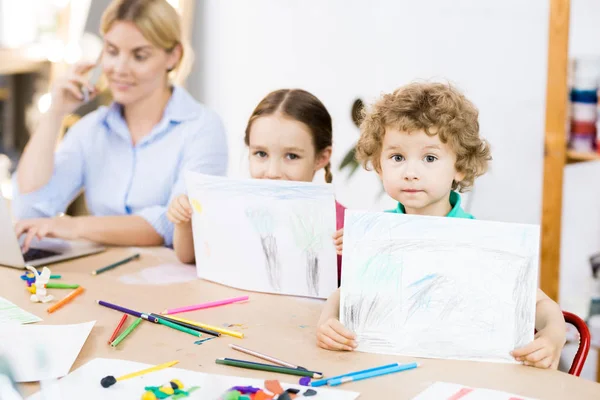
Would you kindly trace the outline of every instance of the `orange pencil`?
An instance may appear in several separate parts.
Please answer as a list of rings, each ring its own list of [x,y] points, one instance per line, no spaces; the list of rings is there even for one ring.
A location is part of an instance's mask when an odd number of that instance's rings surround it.
[[[55,304],[49,307],[47,310],[48,313],[51,313],[55,311],[71,301],[76,297],[82,293],[83,293],[84,289],[84,288],[80,286],[80,287],[75,290],[61,300]]]
[[[109,345],[115,340],[119,332],[128,316],[127,314],[124,314],[120,321],[119,322],[115,330],[111,336],[108,342]]]

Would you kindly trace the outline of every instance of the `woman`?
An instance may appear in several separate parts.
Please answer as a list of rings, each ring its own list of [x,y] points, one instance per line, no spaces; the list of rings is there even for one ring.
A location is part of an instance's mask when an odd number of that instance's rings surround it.
[[[56,237],[66,239],[85,239],[109,245],[137,246],[172,245],[173,225],[167,218],[166,211],[171,198],[185,190],[180,171],[189,169],[208,174],[225,175],[227,162],[227,145],[222,123],[216,114],[197,102],[182,88],[170,85],[168,74],[179,66],[183,53],[179,15],[165,0],[114,0],[102,16],[101,30],[105,42],[100,62],[115,103],[87,115],[70,129],[56,152],[54,150],[62,119],[77,108],[83,101],[82,88],[87,88],[93,97],[97,91],[84,77],[94,65],[77,65],[68,76],[56,83],[52,92],[52,105],[24,150],[13,181],[15,195],[12,212],[20,219],[16,227],[16,235],[27,234],[23,243],[24,252],[35,237]],[[83,188],[91,216],[77,217],[59,216]]]

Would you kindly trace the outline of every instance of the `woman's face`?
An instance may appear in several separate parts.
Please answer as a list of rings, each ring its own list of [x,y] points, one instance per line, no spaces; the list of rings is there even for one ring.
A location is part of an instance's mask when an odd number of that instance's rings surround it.
[[[126,21],[116,21],[104,36],[104,48],[101,63],[114,99],[118,103],[125,105],[131,104],[148,97],[156,91],[164,88],[167,82],[167,71],[175,67],[181,55],[179,45],[169,52],[155,46],[146,39],[134,23]]]

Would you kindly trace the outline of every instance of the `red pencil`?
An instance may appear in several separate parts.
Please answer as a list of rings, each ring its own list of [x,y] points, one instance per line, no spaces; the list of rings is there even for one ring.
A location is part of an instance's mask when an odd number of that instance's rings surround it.
[[[124,314],[117,326],[115,330],[111,336],[108,342],[109,345],[115,340],[119,332],[128,316],[127,314]]]

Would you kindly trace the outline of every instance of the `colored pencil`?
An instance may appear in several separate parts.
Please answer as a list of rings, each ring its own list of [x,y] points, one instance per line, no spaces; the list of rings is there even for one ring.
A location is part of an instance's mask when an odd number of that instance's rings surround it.
[[[309,384],[313,387],[318,387],[326,385],[329,380],[341,378],[376,371],[381,369],[385,369],[402,365],[399,363],[394,363],[386,365],[372,368],[358,371],[340,375],[325,379],[316,381],[313,381]]]
[[[116,378],[117,381],[120,381],[140,376],[149,373],[163,369],[168,368],[178,363],[180,361],[176,360],[175,360],[170,362],[159,365],[132,373]]]
[[[129,314],[139,318],[142,318],[151,322],[156,323],[157,323],[157,319],[154,317],[145,313],[141,313],[127,308],[110,303],[100,300],[97,301],[98,304],[108,308],[114,309],[114,310]]]
[[[111,343],[111,347],[115,347],[122,341],[140,324],[143,319],[141,318],[137,318],[123,333],[112,342]]]
[[[168,327],[191,335],[196,337],[200,337],[203,335],[199,332],[188,328],[169,321],[167,321],[161,318],[157,318],[158,324],[163,325]]]
[[[127,314],[123,314],[123,315],[116,328],[108,341],[109,346],[113,341],[114,341],[123,325],[125,322],[128,316]]]
[[[233,344],[230,344],[230,347],[235,350],[239,351],[246,354],[251,355],[256,357],[273,363],[282,366],[289,368],[300,369],[306,369],[270,356]]]
[[[170,319],[180,322],[188,323],[189,324],[220,333],[226,335],[238,338],[243,338],[244,334],[243,333],[225,329],[218,327],[213,326],[185,319],[171,316]]]
[[[185,322],[175,320],[171,318],[161,315],[152,313],[149,315],[153,316],[158,319],[163,319],[170,322],[183,326],[189,329],[195,330],[200,332],[203,333],[219,337],[221,336],[221,333],[207,329],[202,328]]]
[[[112,269],[136,259],[140,257],[140,253],[137,253],[133,255],[122,260],[109,265],[99,269],[92,271],[92,275],[97,275]]]
[[[72,284],[53,282],[49,282],[45,284],[45,287],[49,289],[75,289],[79,287],[81,285],[77,284]]]
[[[48,308],[47,311],[48,313],[52,313],[71,301],[76,297],[82,293],[83,293],[84,289],[84,288],[80,286],[61,300],[56,303]]]
[[[327,383],[330,386],[337,386],[344,383],[357,381],[379,376],[413,369],[417,368],[419,364],[415,362],[412,363],[404,364],[389,368],[353,375],[340,378],[333,379],[329,379]]]
[[[232,366],[242,368],[257,370],[300,376],[307,376],[316,379],[320,379],[322,376],[322,374],[312,371],[276,366],[268,364],[263,364],[251,362],[246,361],[226,358],[220,358],[215,360],[217,364]]]
[[[249,299],[249,296],[244,296],[240,297],[227,299],[211,302],[194,305],[177,308],[166,310],[161,314],[170,315],[192,311],[220,306],[240,302],[245,301]]]

